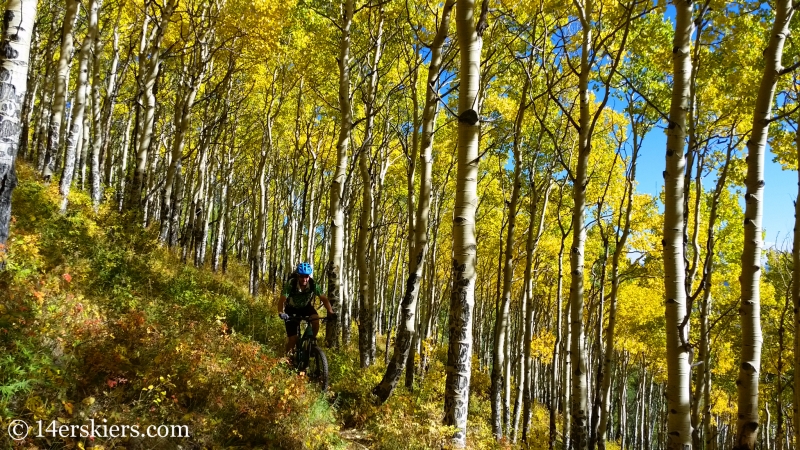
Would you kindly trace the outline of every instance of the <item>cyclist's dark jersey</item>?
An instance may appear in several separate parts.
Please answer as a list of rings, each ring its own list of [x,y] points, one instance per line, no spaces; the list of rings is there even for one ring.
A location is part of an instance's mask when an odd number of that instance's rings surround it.
[[[289,316],[303,316],[310,317],[315,316],[318,314],[315,308],[310,304],[304,307],[294,308],[288,305],[285,310]],[[288,337],[297,336],[298,332],[300,321],[291,319],[285,322],[285,327]]]
[[[310,305],[315,296],[320,296],[322,293],[319,286],[310,279],[309,280],[309,284],[305,291],[301,291],[296,281],[290,279],[290,280],[285,283],[281,294],[286,297],[287,305],[294,308],[301,308]]]

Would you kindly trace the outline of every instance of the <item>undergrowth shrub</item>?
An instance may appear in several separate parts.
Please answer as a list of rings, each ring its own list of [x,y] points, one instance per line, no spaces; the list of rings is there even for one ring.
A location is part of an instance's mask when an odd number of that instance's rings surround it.
[[[339,428],[355,428],[367,433],[369,448],[401,450],[447,448],[453,429],[442,425],[447,346],[423,345],[431,359],[410,393],[401,383],[385,405],[377,405],[370,391],[383,377],[382,344],[377,363],[362,370],[355,345],[327,350],[331,381],[330,393],[322,394],[282,358],[285,329],[275,312],[276,291],[254,298],[247,293],[247,267],[232,260],[225,275],[185,264],[178,255],[158,245],[156,227],[142,228],[138,217],[118,213],[108,201],[95,212],[87,195],[77,192],[70,193],[70,207],[63,216],[58,209],[60,199],[55,182],[48,188],[36,182],[32,169],[20,164],[20,183],[14,193],[7,270],[0,272],[0,423],[4,430],[13,419],[81,425],[92,419],[112,424],[187,425],[192,437],[178,442],[173,439],[111,439],[29,438],[16,445],[33,448],[177,448],[299,448],[322,449],[347,447],[339,436]],[[489,377],[473,366],[467,446],[477,449],[507,447],[494,441],[490,428]],[[535,407],[529,448],[545,448],[548,422],[545,410]]]
[[[326,448],[341,447],[336,420],[327,398],[277,355],[284,339],[282,323],[276,318],[271,293],[254,299],[247,294],[246,271],[233,264],[227,276],[183,264],[177,256],[158,246],[155,230],[134,225],[137,219],[103,206],[95,213],[87,196],[79,192],[70,193],[70,207],[63,216],[57,209],[59,198],[55,184],[47,187],[33,181],[35,174],[24,165],[20,167],[20,183],[14,193],[7,270],[0,272],[0,411],[3,429],[14,419],[81,425],[90,419],[111,424],[164,425],[187,425],[192,436],[179,444],[191,447]],[[16,445],[75,448],[92,445],[135,448],[175,448],[178,442],[168,439],[137,440],[118,438],[36,438],[30,436]]]

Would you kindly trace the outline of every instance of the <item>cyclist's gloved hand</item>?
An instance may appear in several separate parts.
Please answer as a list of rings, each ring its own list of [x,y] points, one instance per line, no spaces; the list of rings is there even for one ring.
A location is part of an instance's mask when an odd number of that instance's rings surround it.
[[[329,321],[333,321],[337,319],[338,315],[335,313],[328,313],[327,316],[327,320]]]
[[[278,315],[280,319],[284,321],[288,321],[289,319],[289,315],[284,312],[285,313],[279,313]]]

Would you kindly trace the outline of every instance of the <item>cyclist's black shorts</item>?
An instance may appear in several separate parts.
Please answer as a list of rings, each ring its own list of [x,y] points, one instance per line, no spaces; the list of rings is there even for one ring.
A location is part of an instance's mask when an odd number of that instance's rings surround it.
[[[290,316],[313,316],[318,314],[316,310],[310,303],[304,307],[295,308],[288,305],[285,308],[285,312]],[[285,326],[288,337],[296,336],[298,333],[298,328],[299,322],[295,320],[290,320],[285,322]]]

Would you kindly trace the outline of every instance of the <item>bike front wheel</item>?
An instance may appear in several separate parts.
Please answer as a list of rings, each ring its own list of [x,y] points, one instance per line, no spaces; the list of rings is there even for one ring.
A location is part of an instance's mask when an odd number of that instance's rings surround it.
[[[318,384],[323,392],[327,390],[329,381],[328,378],[329,375],[327,358],[322,350],[317,346],[315,345],[310,348],[308,369],[307,373],[310,379]]]

